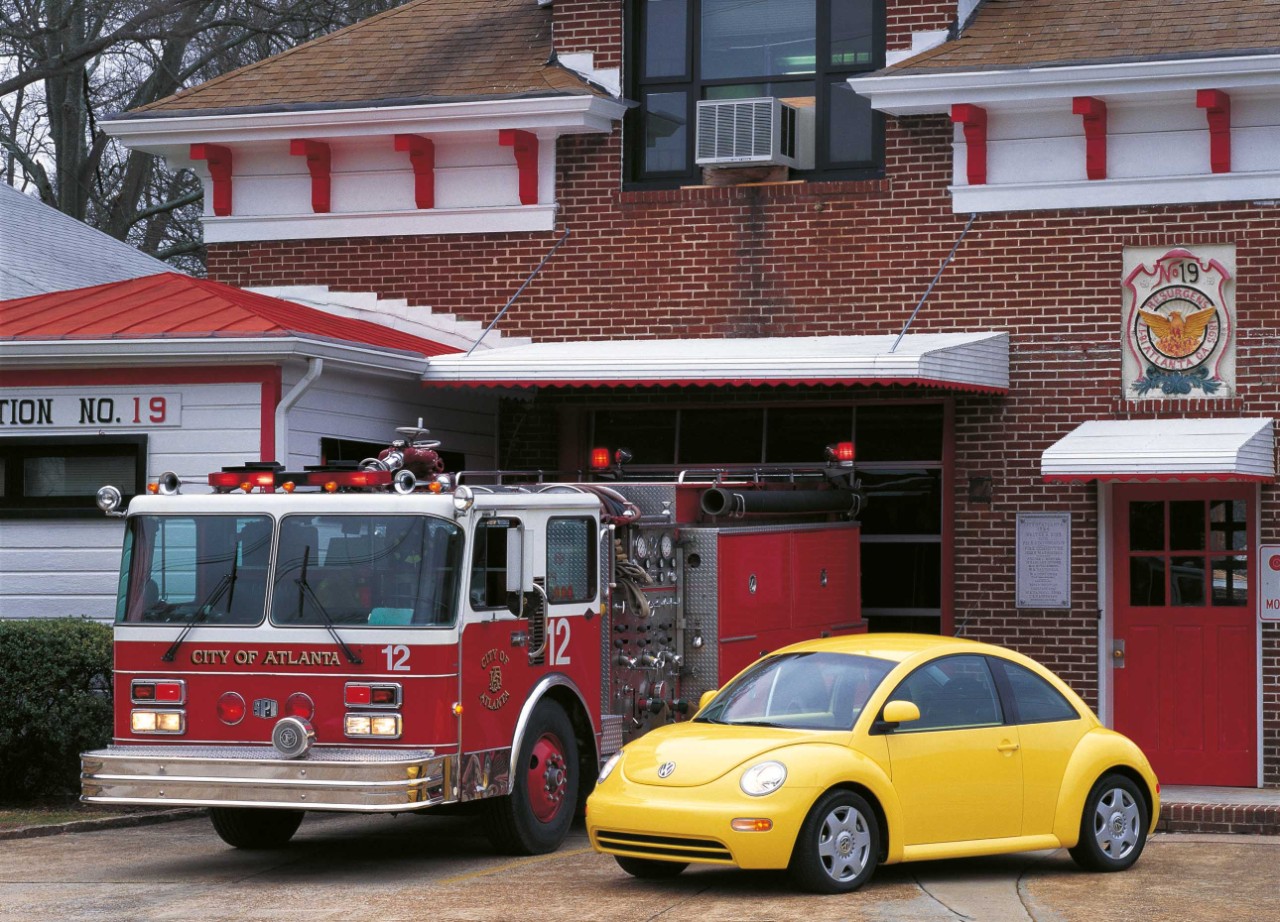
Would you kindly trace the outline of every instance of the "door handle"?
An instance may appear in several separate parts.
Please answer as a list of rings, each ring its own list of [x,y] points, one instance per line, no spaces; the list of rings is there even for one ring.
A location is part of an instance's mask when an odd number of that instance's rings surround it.
[[[999,752],[1011,753],[1019,750],[1020,744],[1016,742],[1005,742],[1000,744],[996,747]]]

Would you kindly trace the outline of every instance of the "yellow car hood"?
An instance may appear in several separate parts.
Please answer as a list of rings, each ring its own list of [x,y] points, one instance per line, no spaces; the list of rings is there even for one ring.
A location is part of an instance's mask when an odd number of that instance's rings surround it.
[[[744,768],[784,747],[813,742],[848,744],[849,731],[830,732],[686,722],[658,729],[628,744],[620,767],[628,781],[639,784],[669,787],[690,787],[709,783],[740,767]],[[671,765],[666,777],[659,776],[660,768]]]

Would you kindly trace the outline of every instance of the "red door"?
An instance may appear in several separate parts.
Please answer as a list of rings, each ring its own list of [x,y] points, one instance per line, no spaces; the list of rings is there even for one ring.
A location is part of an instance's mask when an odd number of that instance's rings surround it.
[[[1113,671],[1116,727],[1144,748],[1163,784],[1255,786],[1257,782],[1257,698],[1256,631],[1253,594],[1256,524],[1253,520],[1255,488],[1251,485],[1117,485],[1113,518],[1114,626]]]

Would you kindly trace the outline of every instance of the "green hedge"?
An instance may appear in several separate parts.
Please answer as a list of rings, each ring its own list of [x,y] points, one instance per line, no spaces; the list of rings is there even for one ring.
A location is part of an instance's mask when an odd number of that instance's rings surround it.
[[[112,734],[112,627],[81,619],[0,621],[0,801],[11,802],[79,791],[79,752],[108,744]]]

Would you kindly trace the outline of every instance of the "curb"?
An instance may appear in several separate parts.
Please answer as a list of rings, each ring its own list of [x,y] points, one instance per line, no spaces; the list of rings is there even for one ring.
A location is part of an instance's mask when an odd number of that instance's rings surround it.
[[[1227,834],[1275,836],[1280,835],[1280,805],[1267,804],[1185,803],[1162,803],[1158,831],[1173,833],[1223,833]]]
[[[72,821],[58,824],[22,826],[10,829],[0,830],[0,840],[8,840],[44,837],[72,833],[87,832],[103,829],[128,828],[153,825],[205,815],[207,811],[203,809],[191,808],[148,813],[142,813]]]

